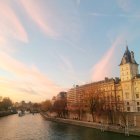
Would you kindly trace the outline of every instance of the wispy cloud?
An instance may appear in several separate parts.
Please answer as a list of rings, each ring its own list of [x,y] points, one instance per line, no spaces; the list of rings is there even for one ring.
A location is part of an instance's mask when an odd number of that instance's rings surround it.
[[[125,12],[129,12],[131,9],[133,4],[132,4],[131,0],[117,0],[118,6]]]
[[[11,86],[12,86],[12,89],[17,92],[17,91],[26,93],[27,95],[32,93],[44,96],[47,98],[52,97],[52,95],[55,95],[62,89],[52,81],[50,80],[49,79],[46,75],[39,71],[37,67],[32,65],[31,67],[19,61],[12,57],[8,54],[4,52],[0,51],[0,57],[1,55],[0,64],[0,69],[2,69],[10,73],[15,77],[16,81],[12,83],[11,82],[8,82],[10,87]],[[11,85],[9,84],[11,83]]]
[[[9,39],[16,39],[24,42],[28,42],[28,37],[27,33],[15,12],[10,6],[11,5],[7,2],[9,1],[1,1],[0,4],[0,19],[1,17],[0,24],[0,39],[1,37],[5,38],[5,41],[9,42]]]
[[[90,13],[89,15],[96,17],[114,17],[127,18],[140,18],[140,15],[136,15],[126,14],[117,14],[119,15],[112,14],[108,14],[98,13],[94,12],[96,13]]]
[[[111,61],[112,59],[112,57],[114,57],[116,47],[117,47],[121,44],[124,39],[123,40],[123,36],[118,36],[116,40],[115,40],[110,48],[97,64],[94,65],[92,69],[92,80],[94,81],[103,80],[103,78],[107,76],[111,76],[112,73],[110,73],[112,70],[113,65]]]
[[[47,12],[44,13],[42,9],[41,11],[41,7],[42,7],[38,1],[34,2],[34,0],[29,0],[27,1],[23,0],[21,0],[17,2],[20,2],[22,6],[25,10],[31,19],[37,24],[39,28],[49,36],[54,37],[58,36],[58,33],[54,30],[53,29],[50,24],[49,21],[50,20],[45,19],[45,15],[51,14],[51,12],[47,9]],[[50,13],[48,13],[49,11]]]
[[[15,79],[15,80],[4,77],[0,77],[0,95],[5,97],[6,96],[10,97],[13,101],[19,101],[23,100],[27,101],[31,101],[31,100],[36,102],[42,100],[46,99],[47,97],[46,95],[42,94],[37,91],[33,89],[32,90],[29,83],[28,85],[26,84],[22,81],[22,82],[19,80]]]
[[[81,24],[79,21],[79,18],[74,5],[73,6],[72,1],[67,1],[69,2],[63,4],[66,4],[66,6],[62,6],[59,2],[56,2],[55,4],[50,1],[38,1],[34,2],[34,0],[27,0],[29,1],[21,0],[19,1],[17,0],[18,4],[19,2],[22,9],[23,8],[26,13],[27,16],[32,19],[33,23],[35,23],[39,29],[43,32],[49,37],[59,40],[69,40],[75,42],[73,41],[78,40],[79,36],[80,36]],[[69,6],[66,11],[65,9],[66,8],[66,7],[67,6]],[[76,2],[80,3],[80,1],[79,0]],[[65,12],[63,11],[65,10]]]
[[[14,4],[9,0],[0,2],[0,29],[1,27],[0,34],[0,57],[1,55],[0,64],[0,69],[5,72],[8,73],[9,77],[0,77],[0,95],[4,95],[9,96],[15,99],[19,99],[34,98],[37,100],[41,100],[46,98],[50,98],[58,93],[62,88],[53,81],[36,66],[34,65],[30,66],[22,62],[14,57],[14,53],[8,53],[15,50],[16,50],[16,45],[13,44],[18,42],[19,44],[22,42],[27,43],[30,41],[24,25],[28,26],[24,20],[26,20],[36,27],[38,32],[39,28],[48,37],[55,39],[60,39],[71,42],[73,45],[73,39],[78,40],[80,28],[79,22],[77,16],[77,12],[73,12],[74,5],[71,4],[72,8],[71,7],[67,10],[67,14],[66,14],[57,5],[53,7],[53,5],[45,4],[49,1],[41,1],[27,0],[29,1],[21,0],[14,0]],[[69,73],[74,73],[73,67],[71,63],[68,59],[65,59],[65,57],[61,56],[61,61],[63,64],[63,69],[67,69]],[[19,17],[20,14],[24,17]],[[18,6],[18,8],[15,7]]]
[[[117,16],[119,16],[119,17],[132,18],[140,18],[140,15],[127,15],[121,14]]]
[[[66,71],[72,74],[73,72],[74,74],[74,69],[72,64],[69,59],[62,55],[59,55],[60,60],[61,64],[60,66],[62,70]]]
[[[72,80],[75,84],[75,82],[80,84],[84,82],[82,81],[81,80],[78,75],[80,74],[76,72],[74,65],[70,59],[67,59],[69,58],[65,56],[61,54],[62,55],[58,55],[58,57],[60,60],[59,66],[60,70],[64,73],[63,76],[66,76],[69,82],[70,81]]]
[[[81,2],[81,0],[76,0],[77,5],[79,6]]]
[[[97,17],[108,17],[112,16],[112,15],[100,13],[92,12],[94,13],[89,13],[89,15]]]

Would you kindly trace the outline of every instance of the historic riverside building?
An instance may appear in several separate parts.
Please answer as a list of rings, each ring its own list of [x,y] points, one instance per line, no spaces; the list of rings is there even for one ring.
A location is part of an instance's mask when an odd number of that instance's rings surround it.
[[[121,84],[123,94],[123,98],[125,105],[125,111],[132,112],[139,112],[140,110],[140,76],[138,70],[138,65],[136,61],[135,62],[134,53],[133,51],[130,52],[127,46],[126,49],[126,50],[123,56],[120,66],[120,70]]]
[[[77,85],[69,90],[67,93],[67,106],[70,113],[69,117],[72,118],[76,116],[76,110],[79,110],[81,113],[79,117],[84,118],[83,120],[91,121],[89,110],[89,97],[98,95],[102,96],[106,102],[106,103],[105,107],[114,108],[120,111],[120,112],[124,112],[130,115],[133,120],[135,126],[137,121],[139,124],[140,116],[139,118],[140,106],[140,76],[138,70],[138,64],[135,60],[133,51],[129,52],[128,46],[126,46],[126,49],[120,64],[120,78],[111,79],[107,78],[106,77],[103,81],[95,82],[79,86]],[[108,118],[105,119],[108,121]],[[117,121],[120,123],[120,120]],[[82,112],[87,112],[85,113]]]

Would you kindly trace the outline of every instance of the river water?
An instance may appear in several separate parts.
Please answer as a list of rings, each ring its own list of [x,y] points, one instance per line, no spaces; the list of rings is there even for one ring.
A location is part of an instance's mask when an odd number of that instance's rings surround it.
[[[107,132],[102,132],[99,130],[82,127],[64,124],[57,123],[44,120],[40,115],[41,114],[30,115],[32,114],[26,114],[26,115],[22,117],[18,117],[18,115],[13,115],[5,117],[0,118],[0,140],[140,140],[140,137],[135,137],[133,136],[129,137],[125,137],[124,134],[119,134]]]

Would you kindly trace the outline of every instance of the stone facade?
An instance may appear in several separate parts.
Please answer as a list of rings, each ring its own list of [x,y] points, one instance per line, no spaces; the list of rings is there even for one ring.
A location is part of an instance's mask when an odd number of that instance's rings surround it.
[[[89,97],[98,94],[104,97],[104,99],[108,101],[108,104],[105,106],[110,106],[111,108],[115,108],[115,110],[119,110],[128,114],[132,114],[128,117],[132,118],[133,122],[134,122],[139,118],[140,106],[140,76],[138,70],[138,65],[135,60],[134,56],[134,52],[130,52],[128,48],[126,46],[126,50],[121,61],[120,66],[120,79],[118,78],[113,79],[105,78],[105,80],[97,82],[87,84],[78,86],[78,85],[71,89],[67,92],[67,105],[69,112],[74,112],[71,114],[77,114],[73,111],[81,112],[82,109],[83,115],[86,111],[86,115],[82,116],[87,116],[84,120],[91,118],[91,114],[89,112]],[[70,115],[72,116],[70,117],[74,116],[76,115]],[[122,120],[118,120],[119,122]],[[119,117],[120,116],[116,117],[119,118]],[[132,116],[134,117],[129,117]]]
[[[128,47],[127,47],[121,62],[120,67],[121,87],[122,85],[123,98],[125,106],[125,111],[130,112],[139,112],[140,110],[139,106],[140,102],[140,81],[138,69],[138,65],[135,60],[134,56],[134,52],[130,51],[132,52],[129,51]]]
[[[118,108],[118,110],[124,110],[122,109],[123,105],[123,97],[122,90],[120,82],[120,80],[116,78],[117,79],[110,78],[112,79],[105,78],[105,80],[97,82],[91,83],[85,85],[77,86],[74,88],[70,89],[67,93],[67,106],[70,113],[70,118],[82,118],[82,120],[92,121],[92,117],[90,113],[90,108],[89,101],[90,97],[95,95],[99,94],[100,97],[103,97],[106,102],[106,104],[105,106],[113,109]],[[99,122],[101,121],[100,115],[98,115],[96,121]],[[78,116],[78,112],[79,114],[81,111],[81,116]],[[107,120],[109,119],[107,118],[103,117]],[[116,103],[117,100],[117,105]]]

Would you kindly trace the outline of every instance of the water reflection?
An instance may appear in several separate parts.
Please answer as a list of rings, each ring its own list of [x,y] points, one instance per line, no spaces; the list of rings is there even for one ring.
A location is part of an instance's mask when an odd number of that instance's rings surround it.
[[[14,115],[6,117],[0,118],[0,140],[139,140],[140,138],[140,137],[126,137],[122,134],[118,134],[107,132],[102,133],[99,130],[76,126],[63,124],[52,122],[47,121],[42,118],[39,114],[35,115],[31,115],[29,114],[22,117],[18,117],[18,115]]]

